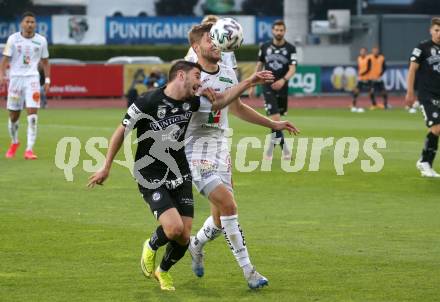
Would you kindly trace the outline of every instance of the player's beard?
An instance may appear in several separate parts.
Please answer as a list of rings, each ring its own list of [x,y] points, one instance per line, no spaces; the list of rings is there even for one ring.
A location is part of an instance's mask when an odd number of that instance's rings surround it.
[[[284,38],[284,36],[282,35],[274,35],[274,37],[277,42],[281,42]]]
[[[208,50],[201,48],[201,53],[202,57],[210,63],[213,64],[215,64],[220,61],[220,54],[218,50],[208,49]]]

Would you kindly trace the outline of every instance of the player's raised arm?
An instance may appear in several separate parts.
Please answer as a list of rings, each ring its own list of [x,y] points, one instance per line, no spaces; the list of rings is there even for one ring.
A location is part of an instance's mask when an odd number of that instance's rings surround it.
[[[288,121],[275,121],[259,113],[252,108],[247,105],[242,103],[241,101],[236,101],[238,102],[233,102],[229,108],[232,113],[239,118],[245,121],[265,127],[276,130],[287,130],[289,133],[298,134],[301,132],[290,122]]]
[[[110,140],[109,147],[108,151],[107,151],[105,163],[103,168],[95,173],[89,178],[88,187],[92,188],[97,184],[102,185],[104,181],[108,178],[113,161],[121,146],[124,140],[125,127],[123,125],[119,125],[114,132]]]
[[[274,79],[272,72],[264,70],[265,71],[260,71],[253,74],[248,78],[235,85],[226,91],[220,94],[216,94],[213,102],[212,109],[215,111],[223,108],[227,106],[234,101],[238,100],[242,93],[251,87],[259,84],[272,83]]]

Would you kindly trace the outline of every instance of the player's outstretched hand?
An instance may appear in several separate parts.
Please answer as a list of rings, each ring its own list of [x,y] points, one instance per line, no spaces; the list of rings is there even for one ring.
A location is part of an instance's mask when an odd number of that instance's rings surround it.
[[[273,74],[272,72],[267,70],[263,70],[263,71],[256,72],[249,78],[251,82],[252,86],[254,86],[260,84],[272,83],[274,80],[275,79]]]
[[[201,91],[201,95],[204,96],[213,104],[216,102],[216,94],[213,88],[209,87],[207,88],[206,88]]]
[[[277,130],[286,130],[291,134],[292,134],[296,135],[300,133],[300,130],[295,127],[291,122],[287,121],[274,121],[274,127],[272,127],[272,129]]]
[[[98,171],[91,176],[89,177],[89,181],[87,185],[89,188],[93,188],[96,185],[103,185],[103,182],[107,179],[109,175],[109,171],[104,169]]]

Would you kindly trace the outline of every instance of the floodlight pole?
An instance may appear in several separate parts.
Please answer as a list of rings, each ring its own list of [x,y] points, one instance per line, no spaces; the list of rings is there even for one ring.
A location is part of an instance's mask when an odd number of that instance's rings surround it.
[[[362,9],[363,1],[365,0],[357,0],[357,16],[361,16],[362,14]]]

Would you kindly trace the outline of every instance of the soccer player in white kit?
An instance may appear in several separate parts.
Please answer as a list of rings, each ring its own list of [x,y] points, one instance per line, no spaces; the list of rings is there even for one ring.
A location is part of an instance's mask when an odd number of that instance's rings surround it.
[[[258,288],[268,285],[268,280],[256,271],[250,260],[243,234],[238,222],[237,207],[233,193],[231,174],[231,163],[227,139],[224,132],[228,130],[228,108],[239,118],[252,123],[275,129],[298,133],[297,129],[288,121],[273,121],[257,112],[237,99],[222,110],[212,111],[212,104],[202,96],[199,111],[194,113],[187,129],[186,138],[192,138],[185,146],[185,151],[193,178],[193,182],[197,189],[210,200],[212,216],[208,217],[203,226],[194,237],[191,237],[189,249],[193,260],[192,267],[195,274],[200,277],[204,275],[203,258],[203,247],[207,242],[216,238],[222,231],[244,275],[250,289]],[[198,62],[203,68],[201,75],[202,88],[212,88],[215,92],[220,93],[229,89],[237,83],[237,79],[232,68],[218,63],[220,59],[220,52],[212,45],[209,33],[212,23],[194,26],[189,34],[190,43],[198,57]]]
[[[6,72],[8,65],[10,65],[7,104],[9,115],[8,129],[11,137],[11,144],[6,154],[6,158],[13,158],[20,144],[18,140],[19,115],[25,106],[28,114],[27,145],[24,158],[31,160],[38,159],[33,151],[33,147],[35,143],[37,134],[38,108],[40,108],[40,84],[39,79],[38,64],[40,60],[46,76],[44,89],[47,94],[50,82],[50,72],[48,59],[49,55],[48,51],[47,40],[42,36],[35,32],[36,24],[36,16],[31,12],[26,12],[22,15],[21,26],[21,32],[14,33],[8,38],[0,65],[0,85],[6,83]]]

